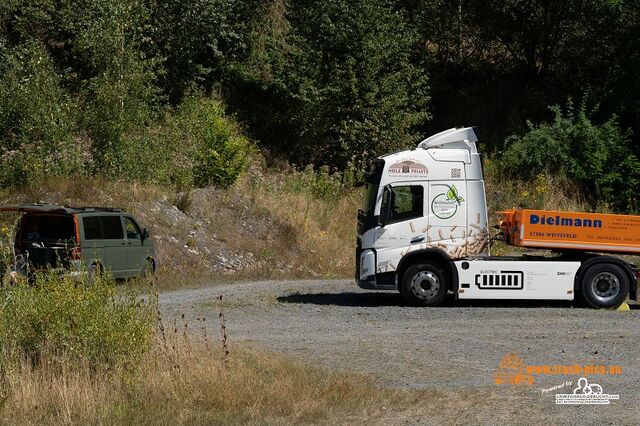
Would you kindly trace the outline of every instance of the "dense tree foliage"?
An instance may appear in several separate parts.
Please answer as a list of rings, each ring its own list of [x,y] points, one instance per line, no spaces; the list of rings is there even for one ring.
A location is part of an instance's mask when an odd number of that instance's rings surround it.
[[[640,131],[640,85],[636,76],[640,63],[640,3],[628,0],[456,0],[263,0],[8,0],[0,3],[0,150],[3,186],[52,174],[96,173],[119,177],[185,184],[230,184],[215,172],[193,174],[194,163],[211,167],[226,158],[223,169],[244,168],[248,144],[238,143],[238,128],[228,114],[235,114],[261,149],[298,165],[328,165],[334,170],[359,170],[370,157],[415,144],[423,136],[455,125],[477,125],[481,129],[485,152],[514,152],[542,129],[557,127],[558,119],[547,105],[564,105],[569,97],[593,113],[583,117],[595,129],[612,125],[621,137],[608,141],[604,151],[638,155],[636,141]],[[173,169],[159,157],[173,138],[186,138],[182,168]],[[218,121],[214,138],[203,124],[189,134],[187,110],[195,121],[212,114]],[[606,160],[593,170],[624,172]],[[562,118],[578,124],[581,112]],[[553,142],[572,149],[567,138]]]
[[[271,6],[264,25],[272,29],[259,42],[254,62],[244,66],[241,85],[255,87],[270,99],[268,105],[252,105],[253,97],[241,106],[250,110],[252,115],[272,115],[267,123],[259,119],[257,138],[265,140],[273,148],[289,154],[291,160],[330,164],[342,169],[351,163],[361,167],[363,159],[414,143],[419,136],[414,129],[428,118],[428,91],[426,70],[412,61],[417,35],[401,13],[393,10],[391,3],[377,0],[328,0],[323,2],[309,1],[294,1],[287,10],[278,2]],[[277,129],[275,138],[270,137],[270,127]]]

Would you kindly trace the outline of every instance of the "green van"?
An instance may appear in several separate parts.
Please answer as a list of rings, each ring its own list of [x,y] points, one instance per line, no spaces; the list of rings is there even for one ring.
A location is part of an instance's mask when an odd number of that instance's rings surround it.
[[[150,238],[148,228],[143,228],[132,215],[119,209],[98,207],[71,207],[41,204],[0,207],[0,211],[14,211],[22,213],[17,223],[14,244],[17,264],[22,264],[23,273],[34,268],[65,268],[77,273],[108,271],[117,279],[125,279],[152,274],[156,270],[157,264],[153,242]]]

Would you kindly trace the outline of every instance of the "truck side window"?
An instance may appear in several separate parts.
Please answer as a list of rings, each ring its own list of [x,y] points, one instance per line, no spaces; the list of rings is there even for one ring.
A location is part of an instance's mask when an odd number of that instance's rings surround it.
[[[391,210],[391,217],[389,218],[389,222],[395,222],[407,220],[415,218],[423,217],[424,197],[424,188],[420,185],[409,185],[405,186],[396,186],[391,188],[394,194],[393,203]]]

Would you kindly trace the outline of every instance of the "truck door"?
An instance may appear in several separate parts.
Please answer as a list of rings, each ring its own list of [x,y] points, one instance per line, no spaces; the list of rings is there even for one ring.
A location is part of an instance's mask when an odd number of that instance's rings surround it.
[[[426,209],[427,190],[426,186],[420,183],[410,182],[397,182],[384,188],[382,202],[381,211],[390,213],[385,226],[376,228],[375,242],[374,246],[377,253],[377,272],[381,273],[395,270],[399,259],[413,247],[417,248],[425,242],[427,226]]]
[[[467,192],[466,181],[431,182],[429,187],[428,216],[428,231],[426,236],[428,244],[433,247],[441,249],[454,258],[462,257],[467,254],[467,238],[469,233],[467,219]]]

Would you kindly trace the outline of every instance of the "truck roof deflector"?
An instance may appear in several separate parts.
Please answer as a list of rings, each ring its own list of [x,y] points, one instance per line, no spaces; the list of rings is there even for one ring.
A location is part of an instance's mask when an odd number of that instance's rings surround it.
[[[478,141],[478,138],[474,127],[466,127],[464,128],[453,128],[443,131],[424,140],[418,144],[418,148],[426,149],[439,146],[456,143],[472,144]]]

